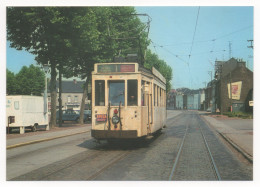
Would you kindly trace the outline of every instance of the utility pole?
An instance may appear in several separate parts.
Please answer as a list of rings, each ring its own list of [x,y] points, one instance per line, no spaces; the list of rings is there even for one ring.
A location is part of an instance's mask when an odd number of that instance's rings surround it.
[[[246,40],[251,43],[251,45],[246,47],[251,48],[253,49],[253,40]]]
[[[62,125],[62,67],[60,63],[59,68],[59,96],[58,100],[59,104],[59,127],[63,126]]]
[[[211,82],[212,80],[212,71],[208,71],[208,73],[211,77]]]
[[[208,71],[208,73],[211,77],[210,86],[210,91],[208,88],[208,94],[210,96],[209,99],[209,103],[208,107],[211,107],[211,112],[212,110],[212,104],[211,106],[212,102],[212,94],[213,90],[212,83],[212,71]],[[210,93],[211,91],[211,94],[209,94]]]
[[[232,75],[230,71],[230,110],[232,113]]]
[[[229,59],[231,59],[232,55],[232,44],[230,40],[229,42]]]

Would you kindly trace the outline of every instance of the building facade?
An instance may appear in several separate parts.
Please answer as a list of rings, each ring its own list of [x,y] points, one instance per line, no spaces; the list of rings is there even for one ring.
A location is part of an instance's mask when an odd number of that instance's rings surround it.
[[[208,85],[207,98],[207,104],[210,104],[212,108],[212,112],[216,112],[218,109],[221,113],[231,111],[235,111],[238,106],[240,107],[237,111],[247,112],[252,111],[252,107],[249,106],[249,100],[254,100],[252,95],[253,91],[253,72],[246,68],[245,62],[241,60],[237,60],[232,58],[226,62],[220,61],[216,61],[215,80],[211,81],[210,86],[211,84],[211,91]]]
[[[83,94],[83,86],[84,88],[85,81],[78,81],[75,80],[71,81],[62,81],[62,92],[61,96],[62,104],[62,109],[66,110],[67,109],[80,110]],[[90,95],[91,91],[91,86],[89,83],[88,88],[88,95],[86,99],[85,100],[85,109],[91,109],[91,103],[90,99],[91,99]],[[56,105],[58,109],[59,101],[58,103],[59,85],[59,81],[56,81],[56,88],[57,94]],[[50,90],[48,90],[48,108],[50,112],[51,103],[50,105],[51,98],[50,100]]]
[[[170,107],[171,105],[173,110],[174,109],[180,109],[197,110],[201,110],[201,105],[203,105],[205,98],[205,93],[204,89],[195,90],[191,90],[187,88],[178,88],[180,89],[173,90],[169,93],[172,96],[168,95],[168,100],[168,101],[172,101],[172,103],[169,103],[167,108],[172,108]],[[171,99],[169,99],[169,98],[173,98]]]

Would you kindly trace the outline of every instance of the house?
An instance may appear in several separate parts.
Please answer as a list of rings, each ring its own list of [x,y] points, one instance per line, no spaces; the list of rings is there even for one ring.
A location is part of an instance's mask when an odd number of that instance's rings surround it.
[[[253,92],[253,72],[246,68],[245,62],[240,59],[231,58],[231,59],[225,62],[223,61],[216,61],[215,80],[211,81],[208,87],[207,94],[207,102],[211,101],[212,109],[212,113],[219,109],[221,113],[229,111],[252,111],[252,107],[249,106],[249,100],[253,100],[252,96]],[[208,88],[211,87],[211,90]],[[209,93],[212,92],[212,94]]]
[[[62,102],[62,108],[65,109],[69,109],[80,110],[81,100],[82,102],[83,91],[83,87],[85,83],[85,81],[78,81],[74,79],[75,80],[69,81],[62,81],[62,98],[61,96]],[[91,90],[91,86],[89,83],[88,88],[88,95],[85,101],[85,109],[90,109],[91,107],[91,101],[90,103],[91,98],[90,96]],[[57,97],[56,103],[57,109],[59,105],[58,101],[59,85],[59,81],[56,81],[56,85]],[[49,111],[51,106],[50,101],[50,91],[48,88],[48,100],[49,106],[48,104]]]
[[[173,109],[171,108],[175,109],[176,107],[176,91],[177,90],[173,89],[172,90],[171,89],[167,95],[167,108],[170,108]]]
[[[168,101],[172,101],[169,98],[173,98],[174,103],[169,103],[168,106],[174,106],[174,109],[182,109],[197,110],[201,110],[201,105],[203,105],[205,99],[205,95],[204,90],[205,89],[191,90],[187,88],[179,88],[175,90],[170,92],[168,96],[168,100]]]

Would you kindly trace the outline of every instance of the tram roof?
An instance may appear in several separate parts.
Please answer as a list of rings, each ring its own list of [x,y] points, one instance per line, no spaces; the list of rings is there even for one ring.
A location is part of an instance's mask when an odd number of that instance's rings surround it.
[[[155,76],[160,79],[160,80],[166,84],[166,80],[163,76],[158,70],[153,67],[152,66],[152,70],[148,69],[144,67],[140,66],[140,64],[136,62],[112,62],[108,63],[95,63],[94,68],[94,72],[99,74],[116,73],[133,73],[142,72],[151,74]]]

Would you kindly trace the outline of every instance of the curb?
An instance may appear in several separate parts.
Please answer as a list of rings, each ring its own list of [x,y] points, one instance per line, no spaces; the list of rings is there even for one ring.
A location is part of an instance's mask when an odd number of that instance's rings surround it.
[[[241,154],[251,163],[253,163],[253,157],[251,156],[245,151],[236,144],[229,138],[222,133],[221,133],[218,131],[217,131],[220,136],[224,139],[234,148]]]
[[[232,140],[222,133],[220,132],[209,123],[211,122],[209,122],[202,116],[203,121],[207,124],[211,126],[211,128],[212,128],[227,142],[235,149],[246,159],[251,163],[253,163],[253,157],[251,156],[247,153],[241,148],[240,149],[239,145],[235,144]]]
[[[10,149],[23,146],[31,144],[38,143],[46,141],[48,141],[56,139],[65,137],[74,135],[78,134],[87,133],[85,132],[90,132],[90,130],[87,130],[79,132],[63,135],[54,137],[52,137],[44,139],[36,140],[22,143],[18,144],[11,145],[6,147],[6,149]]]

